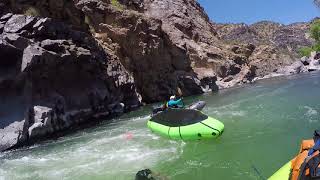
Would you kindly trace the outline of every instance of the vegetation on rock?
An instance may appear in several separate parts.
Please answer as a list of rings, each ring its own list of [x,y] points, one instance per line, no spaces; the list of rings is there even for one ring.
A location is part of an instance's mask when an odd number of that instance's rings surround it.
[[[119,10],[123,10],[124,8],[125,7],[121,4],[120,4],[118,0],[111,0],[111,4],[116,8]]]
[[[24,14],[28,16],[40,16],[40,12],[35,8],[33,7],[29,7],[29,8],[25,10]]]
[[[315,42],[312,46],[308,47],[304,47],[299,50],[300,55],[303,56],[310,56],[310,53],[313,51],[319,52],[320,50],[320,20],[316,20],[311,24],[309,32],[311,37],[315,40]]]

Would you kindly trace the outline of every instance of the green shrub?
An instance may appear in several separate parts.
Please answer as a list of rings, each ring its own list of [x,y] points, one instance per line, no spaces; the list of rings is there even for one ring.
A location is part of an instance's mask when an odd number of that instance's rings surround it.
[[[311,56],[310,55],[313,50],[311,47],[303,47],[299,49],[299,53],[301,57],[305,56],[309,57],[307,56]]]
[[[40,16],[40,13],[36,8],[32,7],[28,7],[24,12],[25,15],[30,16]]]
[[[311,24],[310,29],[309,31],[312,38],[316,41],[314,45],[310,47],[303,47],[300,49],[299,50],[299,54],[302,56],[310,56],[311,52],[313,51],[320,52],[320,20],[316,20]]]
[[[310,33],[312,38],[315,39],[318,44],[320,43],[320,20],[318,20],[314,21],[311,25],[310,29]]]
[[[111,0],[111,4],[116,8],[119,10],[123,10],[124,8],[125,7],[121,4],[120,4],[118,0]]]
[[[312,46],[312,50],[318,52],[320,52],[320,42],[316,43],[316,44]]]

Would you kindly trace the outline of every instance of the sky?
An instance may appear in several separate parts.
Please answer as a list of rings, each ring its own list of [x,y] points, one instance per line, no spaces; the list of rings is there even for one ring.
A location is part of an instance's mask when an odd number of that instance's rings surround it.
[[[205,9],[211,20],[211,21],[219,23],[242,23],[252,24],[259,21],[265,20],[269,20],[285,24],[288,24],[296,22],[303,22],[312,20],[315,17],[320,16],[320,7],[319,9],[314,5],[313,0],[197,0]]]

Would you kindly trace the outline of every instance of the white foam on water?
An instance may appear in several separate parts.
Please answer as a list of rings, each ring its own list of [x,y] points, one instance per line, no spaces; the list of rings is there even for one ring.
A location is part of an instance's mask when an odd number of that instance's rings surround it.
[[[234,110],[228,109],[230,110],[225,110],[219,109],[221,110],[215,109],[211,109],[213,110],[209,110],[207,111],[211,113],[209,114],[212,114],[220,116],[224,116],[239,117],[243,117],[247,115],[247,112],[242,110]]]
[[[185,163],[189,166],[195,167],[199,167],[198,168],[203,166],[203,163],[195,160],[189,160]]]
[[[138,121],[142,121],[150,119],[152,117],[149,115],[144,115],[146,116],[142,116],[135,118],[130,118],[129,121],[134,122]]]
[[[310,123],[318,123],[320,121],[316,120],[310,119],[307,121]]]
[[[5,177],[4,177],[6,173],[6,171],[4,171],[1,167],[0,170],[0,180],[5,180]]]
[[[115,177],[124,173],[121,179],[125,179],[125,174],[131,175],[144,168],[152,168],[161,162],[171,161],[180,157],[183,152],[184,142],[180,141],[170,141],[172,140],[160,141],[160,137],[150,132],[142,122],[146,121],[150,117],[146,116],[135,118],[131,118],[128,121],[116,123],[111,127],[107,124],[102,127],[97,128],[97,131],[81,133],[61,138],[55,142],[39,145],[26,149],[12,153],[17,153],[16,157],[13,156],[7,159],[3,159],[3,163],[0,167],[0,177],[16,179],[77,179],[84,176],[111,177]]]
[[[318,115],[318,111],[313,108],[308,106],[304,106],[304,110],[305,109],[308,111],[304,114],[309,117],[313,116]]]
[[[149,115],[145,115],[143,116],[129,118],[121,119],[121,123],[122,122],[126,124],[134,122],[141,122],[146,121],[152,117]],[[118,123],[116,120],[114,123]]]

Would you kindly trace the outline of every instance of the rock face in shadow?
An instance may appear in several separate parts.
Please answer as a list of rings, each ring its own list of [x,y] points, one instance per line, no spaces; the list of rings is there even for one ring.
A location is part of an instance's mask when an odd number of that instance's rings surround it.
[[[4,24],[3,31],[0,35],[0,51],[1,55],[0,66],[0,105],[2,113],[0,117],[1,122],[0,141],[0,151],[25,144],[67,129],[102,117],[106,117],[127,111],[140,105],[140,96],[136,91],[133,79],[117,59],[106,53],[103,49],[90,35],[80,31],[74,30],[64,23],[48,18],[39,18],[22,15],[7,14],[1,17],[1,24]]]

